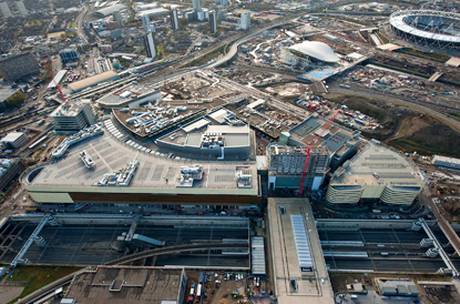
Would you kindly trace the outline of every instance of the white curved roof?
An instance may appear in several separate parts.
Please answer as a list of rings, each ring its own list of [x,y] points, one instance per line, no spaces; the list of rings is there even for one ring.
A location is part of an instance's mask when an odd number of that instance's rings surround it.
[[[304,41],[289,47],[289,50],[293,50],[301,53],[305,55],[325,62],[334,63],[339,61],[340,59],[331,47],[325,43],[317,41]]]
[[[404,18],[408,16],[431,16],[448,18],[453,19],[460,20],[460,14],[456,13],[438,11],[430,10],[409,10],[405,11],[400,11],[396,12],[391,15],[389,20],[391,25],[395,28],[408,34],[427,39],[431,39],[449,43],[460,43],[460,35],[452,35],[436,33],[415,28],[414,26],[410,25],[405,22]]]

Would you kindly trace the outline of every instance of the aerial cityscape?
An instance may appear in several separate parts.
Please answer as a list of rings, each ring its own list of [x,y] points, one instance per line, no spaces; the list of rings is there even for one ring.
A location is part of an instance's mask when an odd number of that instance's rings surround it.
[[[460,1],[411,0],[0,0],[0,303],[33,304],[403,304],[460,304]]]

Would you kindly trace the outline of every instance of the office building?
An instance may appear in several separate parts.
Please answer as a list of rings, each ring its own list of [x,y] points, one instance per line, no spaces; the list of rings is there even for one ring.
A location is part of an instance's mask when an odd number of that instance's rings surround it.
[[[197,12],[202,10],[202,7],[201,0],[192,0],[192,4],[194,12]]]
[[[18,176],[22,168],[22,166],[19,160],[17,159],[0,159],[0,191],[4,191],[16,176]]]
[[[415,167],[411,164],[400,154],[385,147],[377,141],[372,141],[365,146],[357,155],[350,160],[345,162],[340,168],[335,171],[331,178],[327,192],[326,198],[329,203],[336,204],[356,204],[361,201],[380,201],[387,204],[410,205],[421,191],[423,185],[419,175]]]
[[[16,149],[21,147],[27,142],[27,138],[24,132],[10,132],[0,140],[0,144],[2,144],[5,148],[12,149]]]
[[[329,154],[323,149],[317,148],[310,152],[310,157],[308,167],[305,174],[304,171],[307,154],[304,147],[277,145],[270,145],[267,149],[268,161],[269,165],[268,172],[268,176],[269,190],[273,191],[286,189],[295,190],[300,190],[302,178],[304,179],[304,190],[311,191],[317,191],[323,183],[329,167]]]
[[[249,30],[251,24],[250,13],[249,11],[244,11],[246,12],[242,12],[240,18],[240,29],[245,30]]]
[[[210,32],[212,33],[216,33],[217,31],[217,15],[216,11],[212,10],[210,11],[209,12],[209,19],[208,17],[209,22]]]
[[[156,56],[156,53],[154,40],[153,33],[147,33],[144,37],[144,47],[145,45],[146,53],[147,57],[153,60]]]
[[[0,11],[2,15],[3,18],[9,18],[13,16],[13,15],[9,7],[7,2],[5,0],[4,2],[0,2]]]
[[[171,28],[172,26],[173,31],[175,31],[179,30],[179,23],[178,10],[175,8],[170,11]]]
[[[144,37],[144,44],[146,52],[147,57],[153,60],[156,56],[156,52],[154,38],[154,32],[155,30],[153,25],[151,24],[150,19],[148,15],[145,15],[142,17],[144,29],[146,33]]]
[[[15,1],[16,10],[20,16],[25,17],[28,15],[28,11],[25,6],[23,1],[21,0],[17,1]]]
[[[95,123],[96,119],[89,102],[85,101],[79,102],[68,102],[63,104],[50,114],[50,116],[53,120],[54,126],[54,130],[58,132],[75,132],[87,127]]]
[[[32,75],[38,74],[40,70],[40,66],[34,56],[30,53],[21,53],[0,58],[0,72],[1,76],[3,76],[5,80],[11,81],[15,81]]]
[[[67,48],[60,51],[59,54],[62,64],[65,65],[71,63],[76,62],[79,60],[80,56],[77,50],[73,48]]]

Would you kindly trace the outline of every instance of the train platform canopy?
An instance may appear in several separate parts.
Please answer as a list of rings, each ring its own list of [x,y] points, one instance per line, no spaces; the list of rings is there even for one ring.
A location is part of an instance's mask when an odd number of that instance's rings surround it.
[[[301,198],[268,198],[268,221],[270,237],[270,247],[272,264],[270,268],[273,272],[275,293],[279,304],[296,304],[307,303],[330,304],[334,303],[334,295],[331,285],[315,222],[309,201]]]

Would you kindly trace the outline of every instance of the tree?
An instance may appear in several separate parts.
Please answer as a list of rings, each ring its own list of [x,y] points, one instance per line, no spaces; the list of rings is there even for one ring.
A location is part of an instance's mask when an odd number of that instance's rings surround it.
[[[19,90],[6,99],[6,105],[9,107],[19,107],[22,105],[26,98],[26,95],[21,91]]]

